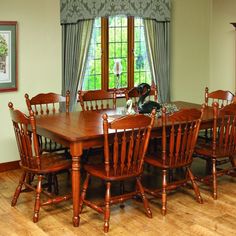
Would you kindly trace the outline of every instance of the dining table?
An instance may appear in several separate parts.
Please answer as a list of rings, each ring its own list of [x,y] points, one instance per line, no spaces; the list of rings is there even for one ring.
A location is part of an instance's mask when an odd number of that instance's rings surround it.
[[[107,113],[109,117],[116,117],[124,114],[124,107],[111,110],[89,111],[78,111],[66,113],[57,113],[49,115],[41,115],[36,117],[37,134],[48,138],[69,148],[72,159],[72,167],[71,172],[73,211],[72,221],[74,226],[79,226],[80,219],[79,212],[80,190],[81,179],[80,170],[81,170],[80,159],[84,150],[94,147],[103,146],[103,123],[102,114]],[[202,121],[201,129],[207,128],[212,120],[213,116],[212,108],[206,107]],[[201,109],[201,105],[182,101],[177,101],[172,103],[179,109],[192,108]],[[151,136],[156,137],[161,136],[161,119],[157,118],[155,121],[152,131]]]

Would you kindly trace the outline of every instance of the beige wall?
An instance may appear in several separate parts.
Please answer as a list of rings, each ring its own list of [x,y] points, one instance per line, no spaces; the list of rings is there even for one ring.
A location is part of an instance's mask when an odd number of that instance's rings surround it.
[[[236,92],[235,71],[235,56],[236,34],[230,22],[236,22],[236,0],[172,0],[172,8],[171,37],[171,96],[172,100],[183,100],[203,103],[204,89],[207,85],[211,91],[219,89],[229,90],[233,92]]]
[[[17,92],[10,92],[0,93],[0,115],[1,119],[0,126],[0,163],[7,162],[19,159],[16,147],[14,136],[7,105],[9,101],[12,101],[16,108],[25,109],[24,95],[26,92],[30,95],[34,95],[40,92],[53,91],[60,92],[61,88],[61,35],[59,15],[59,0],[0,0],[0,21],[17,21],[18,23],[19,34],[18,41],[19,50],[18,59],[18,65],[19,71],[18,76],[19,88]]]
[[[172,0],[172,11],[171,34],[171,92],[171,100],[181,100],[199,103],[203,102],[204,91],[205,86],[209,84],[209,38],[210,16],[211,1],[207,0]]]
[[[212,13],[211,27],[210,48],[210,77],[209,86],[211,90],[222,89],[229,90],[235,93],[235,38],[236,34],[232,25],[230,25],[230,22],[236,22],[236,0],[213,0]]]

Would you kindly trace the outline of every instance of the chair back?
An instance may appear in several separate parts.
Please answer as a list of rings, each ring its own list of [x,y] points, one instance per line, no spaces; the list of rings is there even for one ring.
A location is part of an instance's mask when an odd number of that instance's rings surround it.
[[[105,167],[106,175],[109,176],[115,176],[117,177],[127,175],[140,174],[142,170],[143,163],[149,140],[151,129],[153,125],[155,116],[155,111],[151,112],[151,117],[139,114],[133,115],[129,115],[121,117],[109,122],[107,114],[103,115],[104,144]]]
[[[135,107],[136,107],[139,99],[140,94],[139,93],[137,87],[135,87],[131,89],[128,91],[127,89],[125,92],[126,101],[129,101],[127,100],[132,99],[132,106]],[[150,100],[157,102],[158,100],[157,91],[156,87],[151,87],[151,90],[149,96],[146,98],[148,102]]]
[[[79,92],[78,90],[79,101],[83,111],[88,110],[96,110],[115,109],[116,107],[116,93],[114,92],[109,92],[102,90],[88,91],[84,92],[80,90]]]
[[[16,139],[17,144],[20,157],[21,160],[20,165],[25,168],[30,169],[40,169],[40,154],[38,139],[36,133],[36,124],[33,111],[31,109],[30,113],[30,117],[26,116],[25,114],[18,110],[14,110],[13,105],[11,102],[8,104],[12,121]],[[31,127],[31,131],[29,131],[29,127]]]
[[[62,111],[61,110],[60,104],[66,103],[65,104],[67,114],[69,111],[70,97],[70,93],[68,90],[66,93],[66,97],[63,96],[55,93],[41,93],[35,96],[30,99],[28,94],[25,94],[26,103],[29,111],[32,110],[34,111],[35,115],[45,115],[52,114],[58,112]]]
[[[214,113],[213,138],[212,144],[213,152],[213,156],[215,156],[216,152],[220,152],[222,157],[223,155],[227,156],[236,153],[236,104],[232,103],[223,107],[223,108],[219,109],[219,105],[216,101],[213,104]]]
[[[184,109],[177,112],[173,114],[168,116],[166,113],[166,109],[165,106],[162,110],[162,159],[163,165],[167,165],[175,168],[189,165],[192,161],[192,157],[194,150],[196,142],[203,113],[204,107],[201,111],[197,109]]]
[[[229,91],[223,90],[217,90],[210,93],[208,87],[206,87],[205,90],[205,105],[207,106],[212,105],[213,102],[218,102],[219,106],[222,107],[232,102],[234,97],[234,94]]]

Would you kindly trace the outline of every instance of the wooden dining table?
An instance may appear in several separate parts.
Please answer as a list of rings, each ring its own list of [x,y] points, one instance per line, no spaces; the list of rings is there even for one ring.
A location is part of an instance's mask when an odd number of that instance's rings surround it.
[[[66,113],[59,113],[48,115],[37,116],[36,120],[37,128],[37,134],[51,139],[69,148],[72,158],[72,187],[73,209],[73,216],[72,220],[74,226],[79,226],[80,217],[79,216],[80,185],[81,180],[80,171],[80,160],[84,149],[88,149],[97,146],[103,146],[103,135],[102,114],[105,113],[113,117],[122,115],[124,109],[118,108],[116,110],[90,111],[81,111]],[[213,120],[213,113],[211,108],[206,108],[204,114],[202,124],[202,128],[207,127],[209,122]],[[178,109],[189,108],[194,108],[201,109],[201,105],[180,101],[174,102]],[[157,136],[161,135],[161,119],[156,119],[151,136]]]

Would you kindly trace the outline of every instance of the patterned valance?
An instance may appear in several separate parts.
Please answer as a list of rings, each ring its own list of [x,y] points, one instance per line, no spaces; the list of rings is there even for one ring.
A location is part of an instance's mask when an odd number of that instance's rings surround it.
[[[80,20],[91,19],[98,17],[104,17],[109,16],[120,15],[135,16],[145,18],[154,19],[157,21],[170,21],[170,0],[61,0],[60,10],[61,12],[61,24],[75,23]]]

